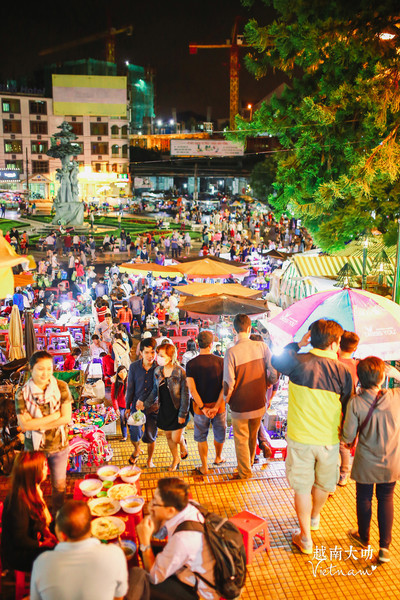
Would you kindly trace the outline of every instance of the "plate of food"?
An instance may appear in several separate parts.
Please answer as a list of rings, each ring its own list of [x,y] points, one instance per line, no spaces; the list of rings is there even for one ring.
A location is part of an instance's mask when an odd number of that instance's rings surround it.
[[[125,530],[125,524],[123,520],[117,517],[113,516],[109,516],[107,517],[100,517],[93,520],[91,524],[91,531],[93,536],[101,540],[109,540],[114,539],[121,535]]]
[[[115,485],[108,490],[107,495],[108,497],[116,500],[120,500],[125,498],[129,496],[137,495],[137,489],[135,485],[125,483],[123,484],[119,484]]]
[[[89,500],[88,504],[90,509],[93,516],[102,517],[110,516],[116,514],[120,509],[120,505],[119,501],[108,497],[104,497],[102,498],[97,498]]]

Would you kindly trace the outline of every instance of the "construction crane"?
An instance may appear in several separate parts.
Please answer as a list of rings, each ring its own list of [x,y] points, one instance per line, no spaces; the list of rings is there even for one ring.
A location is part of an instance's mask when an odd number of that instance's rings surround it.
[[[86,44],[106,38],[106,58],[107,62],[115,63],[115,36],[124,33],[131,37],[133,30],[133,26],[131,25],[118,29],[111,27],[106,31],[89,36],[76,40],[64,43],[57,46],[45,49],[39,52],[40,57],[51,54],[78,46]]]
[[[190,54],[197,54],[197,49],[217,49],[226,48],[230,49],[230,128],[232,131],[235,127],[235,117],[239,110],[239,47],[249,47],[249,45],[243,44],[243,38],[237,34],[238,26],[241,17],[236,17],[230,41],[229,39],[226,44],[211,44],[207,45],[193,44],[189,44],[189,50]]]

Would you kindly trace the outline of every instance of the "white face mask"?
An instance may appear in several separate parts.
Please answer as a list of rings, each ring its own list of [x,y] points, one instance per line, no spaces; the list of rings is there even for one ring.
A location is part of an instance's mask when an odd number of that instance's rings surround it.
[[[168,360],[167,358],[157,355],[156,359],[159,366],[165,366],[167,364]]]

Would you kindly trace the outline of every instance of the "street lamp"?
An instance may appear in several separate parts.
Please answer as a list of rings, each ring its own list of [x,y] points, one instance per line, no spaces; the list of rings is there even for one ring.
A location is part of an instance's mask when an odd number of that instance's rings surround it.
[[[249,111],[249,116],[250,114],[249,119],[251,122],[252,118],[252,114],[253,106],[250,102],[247,106],[247,108]]]

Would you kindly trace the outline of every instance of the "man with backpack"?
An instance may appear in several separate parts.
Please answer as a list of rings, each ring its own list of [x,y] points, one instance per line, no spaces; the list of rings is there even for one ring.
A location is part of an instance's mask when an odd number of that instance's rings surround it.
[[[127,600],[154,600],[158,598],[165,600],[195,600],[199,598],[206,600],[217,600],[221,597],[232,599],[238,597],[244,584],[246,572],[246,558],[241,534],[231,522],[213,513],[208,513],[204,508],[189,501],[189,485],[179,478],[163,478],[158,481],[158,485],[149,504],[149,514],[136,527],[144,570],[136,566],[130,570]],[[168,541],[162,551],[155,556],[150,541],[156,531],[159,538],[168,536]],[[233,572],[226,571],[233,565]]]

